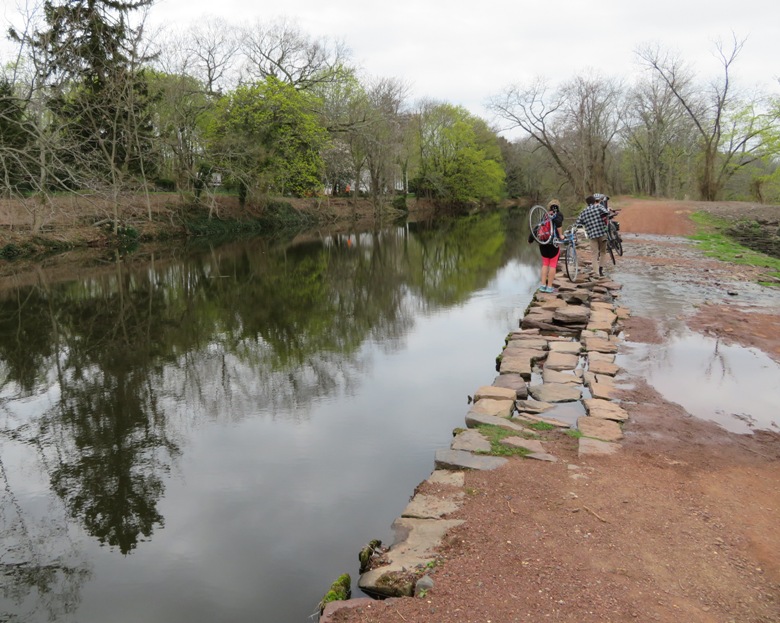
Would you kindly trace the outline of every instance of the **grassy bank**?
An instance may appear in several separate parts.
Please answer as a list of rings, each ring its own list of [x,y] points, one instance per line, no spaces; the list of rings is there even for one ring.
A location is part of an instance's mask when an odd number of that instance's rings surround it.
[[[700,242],[702,248],[708,256],[735,264],[755,266],[768,269],[769,280],[764,283],[776,286],[780,285],[780,230],[776,224],[745,220],[734,221],[702,212],[696,212],[690,217],[699,226],[699,232],[690,238]]]

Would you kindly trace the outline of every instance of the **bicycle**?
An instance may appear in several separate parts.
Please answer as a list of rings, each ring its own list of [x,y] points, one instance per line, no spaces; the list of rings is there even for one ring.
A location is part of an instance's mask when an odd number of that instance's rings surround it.
[[[608,215],[604,216],[604,220],[607,226],[606,239],[606,247],[613,264],[616,264],[615,255],[615,250],[621,257],[623,253],[622,239],[619,234],[619,224],[613,220],[617,213],[611,209]]]
[[[541,244],[547,244],[552,238],[554,234],[554,224],[547,210],[542,205],[534,205],[529,212],[529,223],[531,234],[536,241]]]
[[[565,246],[564,257],[564,266],[567,277],[571,282],[575,282],[578,274],[578,264],[576,244],[576,227],[572,226],[564,232],[563,240],[556,240],[555,244],[562,244]]]

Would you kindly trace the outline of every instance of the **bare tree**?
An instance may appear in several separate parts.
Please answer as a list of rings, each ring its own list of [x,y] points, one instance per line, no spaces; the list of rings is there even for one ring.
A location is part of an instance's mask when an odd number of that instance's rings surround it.
[[[273,77],[292,85],[297,89],[311,89],[318,85],[339,79],[339,75],[344,69],[350,54],[345,44],[339,41],[332,41],[326,38],[314,39],[302,32],[297,25],[282,18],[267,25],[258,22],[244,31],[242,50],[247,59],[245,73],[250,80],[263,80],[268,77]]]
[[[695,126],[700,142],[699,191],[702,199],[712,201],[718,197],[728,179],[739,169],[757,160],[777,153],[776,134],[777,115],[767,111],[761,96],[745,97],[735,92],[731,74],[732,68],[747,39],[738,39],[734,33],[729,46],[720,41],[715,42],[716,55],[722,68],[722,76],[705,87],[696,86],[691,78],[691,72],[678,56],[672,54],[656,45],[640,47],[636,52],[641,62],[659,76],[681,104]]]
[[[573,79],[551,93],[543,80],[537,80],[528,86],[511,86],[490,101],[489,107],[497,116],[510,124],[510,128],[519,128],[538,143],[549,155],[575,195],[583,197],[589,192],[609,188],[608,171],[608,156],[621,124],[625,105],[620,84],[616,81],[595,76],[581,76]]]

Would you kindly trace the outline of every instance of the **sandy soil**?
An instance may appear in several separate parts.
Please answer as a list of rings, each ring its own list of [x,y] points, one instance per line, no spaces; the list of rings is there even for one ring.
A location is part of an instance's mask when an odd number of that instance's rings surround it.
[[[571,623],[645,621],[708,623],[780,622],[780,437],[768,431],[738,436],[687,414],[681,406],[670,403],[628,370],[632,388],[620,396],[630,415],[621,452],[611,457],[579,459],[575,440],[561,433],[551,435],[552,453],[561,459],[556,465],[517,458],[498,471],[466,474],[467,503],[451,517],[465,519],[465,524],[450,533],[433,576],[435,586],[422,598],[393,599],[335,613],[333,620],[341,623],[562,621]],[[627,249],[620,269],[640,271],[655,267],[679,281],[706,287],[707,301],[697,305],[694,300],[679,320],[697,331],[714,333],[733,343],[760,348],[780,362],[780,292],[764,288],[746,300],[734,301],[734,281],[753,282],[760,271],[735,267],[702,257],[695,247],[670,237],[693,233],[688,214],[709,204],[632,201],[616,201]],[[642,317],[642,310],[634,310],[624,327],[632,342],[658,343],[664,339],[658,317]],[[744,205],[715,206],[723,215],[744,209]]]

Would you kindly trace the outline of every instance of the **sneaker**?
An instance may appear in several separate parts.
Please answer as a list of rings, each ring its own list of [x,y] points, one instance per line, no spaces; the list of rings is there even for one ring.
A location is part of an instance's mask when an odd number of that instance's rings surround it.
[[[543,283],[542,285],[538,287],[538,291],[541,292],[547,292],[547,288]]]
[[[546,293],[556,293],[557,291],[555,288],[547,286]]]

